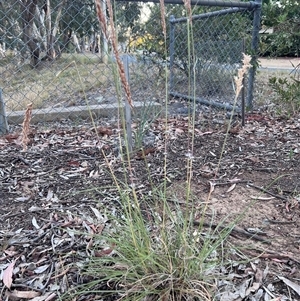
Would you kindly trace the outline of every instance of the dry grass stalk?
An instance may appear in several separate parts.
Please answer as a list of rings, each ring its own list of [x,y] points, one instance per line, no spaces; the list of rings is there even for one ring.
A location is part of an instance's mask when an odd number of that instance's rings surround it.
[[[31,102],[27,107],[26,111],[25,112],[24,120],[22,126],[22,140],[23,150],[26,151],[29,140],[28,136],[29,132],[30,123],[32,115],[32,109],[33,105]]]
[[[243,86],[243,79],[248,70],[251,66],[251,56],[247,55],[243,53],[242,68],[238,69],[238,73],[236,77],[234,77],[235,85],[236,83],[236,88],[234,102],[234,106],[236,105],[238,98],[239,95]],[[225,148],[229,132],[231,128],[231,124],[232,124],[234,110],[233,110],[229,120],[227,128],[226,133],[221,152],[219,159],[218,165],[216,171],[216,175],[218,174]]]
[[[107,40],[109,40],[108,33],[107,24],[106,26],[106,21],[105,12],[102,11],[101,0],[95,0],[95,4],[97,16],[100,24],[100,26]]]
[[[117,39],[116,32],[113,19],[113,12],[112,5],[110,1],[111,0],[106,0],[109,15],[110,29],[110,33],[109,35],[108,29],[106,25],[106,21],[105,12],[103,12],[101,4],[101,0],[95,0],[96,10],[96,11],[101,28],[107,40],[111,43],[114,54],[117,64],[118,70],[123,88],[125,92],[128,102],[132,108],[133,106],[133,102],[132,100],[130,88],[125,74],[124,66],[120,58],[120,56],[118,50]]]
[[[249,68],[251,67],[251,56],[247,55],[243,53],[242,67],[239,69],[238,70],[238,74],[234,78],[235,83],[236,87],[236,100],[240,93],[243,86],[243,80],[244,76]]]
[[[167,34],[166,28],[165,13],[165,9],[164,0],[160,0],[160,4],[161,20],[163,31],[164,37],[166,40]]]
[[[192,11],[191,4],[190,0],[183,0],[184,5],[188,15],[190,24],[192,23]]]

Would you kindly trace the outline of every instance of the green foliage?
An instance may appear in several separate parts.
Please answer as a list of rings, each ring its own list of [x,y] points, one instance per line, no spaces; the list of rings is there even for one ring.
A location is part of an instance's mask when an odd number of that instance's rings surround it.
[[[141,3],[133,2],[115,2],[114,5],[115,16],[115,20],[118,32],[118,38],[119,42],[124,42],[128,40],[128,38],[140,31],[140,26],[139,22],[141,15]]]
[[[137,35],[133,37],[130,38],[128,45],[128,50],[130,51],[141,50],[144,54],[148,54],[155,53],[159,55],[159,57],[161,57],[165,58],[165,49],[163,40],[163,36],[160,37],[154,36],[148,33],[142,33],[142,35]]]
[[[274,91],[276,92],[278,97],[275,99],[276,103],[280,106],[279,110],[289,115],[294,114],[300,111],[300,72],[299,67],[300,69],[300,65],[296,66],[291,76],[287,77],[274,77],[270,78],[269,82]]]
[[[273,28],[273,34],[265,34],[261,35],[260,51],[262,55],[281,56],[300,56],[300,6],[297,0],[284,0],[276,1],[270,0],[263,3],[262,24],[263,28]]]
[[[62,31],[69,31],[74,32],[80,37],[91,35],[93,32],[99,28],[99,22],[96,17],[95,14],[94,1],[88,0],[83,1],[73,0],[69,0],[66,4],[64,11],[62,15],[62,19],[60,23],[60,27]]]
[[[242,53],[246,44],[246,52],[250,52],[248,48],[250,44],[251,34],[251,14],[247,13],[237,13],[202,19],[193,21],[192,25],[189,29],[187,22],[178,23],[174,24],[175,31],[174,52],[174,60],[173,71],[175,75],[174,82],[182,82],[189,78],[191,83],[184,86],[197,82],[196,89],[200,89],[206,95],[210,95],[218,93],[222,94],[225,88],[224,81],[224,75],[218,68],[222,64],[233,64],[240,63],[242,58]],[[169,48],[164,46],[170,44],[170,17],[172,14],[176,18],[187,17],[184,5],[167,5],[165,8],[165,19],[167,30],[166,41],[161,28],[161,24],[152,21],[161,19],[160,7],[157,5],[150,6],[150,14],[149,19],[145,23],[143,29],[139,34],[129,45],[132,51],[133,49],[143,50],[144,56],[148,55],[151,60],[159,63],[167,61],[170,57]],[[222,9],[222,8],[213,7],[195,6],[192,12],[193,15],[197,15]],[[229,86],[231,82],[230,75],[228,71]],[[154,56],[157,61],[153,60]]]
[[[141,114],[139,119],[138,119],[136,127],[133,133],[134,135],[134,145],[136,150],[142,149],[145,147],[153,146],[155,142],[155,135],[153,138],[153,135],[149,135],[149,129],[150,125],[161,113],[160,111],[152,117],[152,102],[148,102],[150,103],[144,103],[140,114]]]

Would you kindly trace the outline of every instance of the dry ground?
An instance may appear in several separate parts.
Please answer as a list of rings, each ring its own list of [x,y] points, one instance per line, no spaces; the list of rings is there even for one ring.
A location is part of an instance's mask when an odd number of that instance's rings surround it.
[[[225,227],[235,220],[237,224],[225,244],[237,250],[231,257],[232,262],[249,259],[251,263],[230,266],[231,273],[226,270],[224,274],[229,280],[227,300],[300,300],[300,165],[300,115],[288,120],[272,117],[274,110],[273,95],[268,83],[268,77],[282,75],[291,66],[290,59],[274,60],[261,59],[262,70],[258,75],[259,81],[255,93],[256,105],[261,105],[267,113],[248,114],[246,126],[242,128],[235,122],[228,135],[223,153],[222,148],[226,135],[226,122],[223,116],[207,110],[198,109],[194,144],[192,148],[188,117],[170,118],[167,123],[161,119],[155,120],[144,134],[145,159],[142,152],[136,150],[131,157],[132,179],[140,196],[149,194],[153,187],[158,187],[165,181],[163,167],[165,142],[167,146],[167,164],[168,198],[171,203],[178,202],[185,206],[186,192],[186,168],[188,158],[193,161],[193,170],[190,203],[194,202],[201,213],[206,204],[205,225],[215,228],[222,221],[221,227]],[[118,133],[116,123],[101,121],[97,125],[98,138],[90,123],[78,122],[76,127],[66,122],[32,127],[30,131],[28,149],[23,152],[20,127],[13,128],[10,134],[0,137],[0,287],[0,300],[52,300],[60,298],[66,292],[91,279],[86,279],[82,274],[82,265],[89,256],[104,251],[93,248],[95,236],[109,225],[104,214],[117,214],[121,210],[120,199],[107,164],[121,181],[127,174],[119,154]],[[162,99],[161,90],[156,87],[161,83],[155,81],[149,94],[138,85],[138,91],[132,91],[142,99]],[[175,114],[186,109],[186,104],[177,101],[170,105]],[[70,79],[64,71],[66,92],[71,87]],[[99,95],[99,91],[92,90],[89,100]],[[70,105],[80,104],[81,98],[75,97]],[[97,296],[91,294],[88,300],[100,300]],[[74,301],[87,300],[85,296],[78,296]],[[6,276],[13,266],[13,278]],[[256,275],[260,273],[264,274],[258,282]],[[94,86],[94,82],[87,82],[87,87]],[[11,279],[11,291],[7,288]],[[106,89],[111,94],[111,86]],[[66,94],[66,102],[71,100]],[[136,124],[133,131],[138,132]],[[199,217],[195,215],[195,224]]]
[[[200,211],[208,203],[205,221],[212,228],[221,222],[224,227],[236,219],[237,225],[232,231],[227,244],[232,244],[238,252],[231,258],[237,260],[237,255],[251,259],[251,264],[232,266],[231,285],[227,290],[233,294],[225,300],[290,300],[300,300],[300,134],[300,115],[286,121],[266,114],[248,114],[245,128],[240,127],[238,122],[229,130],[223,154],[222,148],[226,135],[226,121],[216,115],[208,116],[203,114],[197,117],[194,146],[192,146],[188,118],[170,118],[167,123],[162,118],[153,122],[145,135],[152,141],[144,147],[146,157],[138,150],[131,155],[132,179],[139,195],[149,195],[149,191],[163,183],[164,144],[167,143],[167,166],[168,194],[170,202],[185,202],[186,160],[193,160],[192,193],[190,202],[194,201]],[[94,234],[101,232],[108,222],[103,218],[106,212],[116,214],[120,209],[119,197],[107,164],[121,181],[128,172],[124,170],[117,140],[118,134],[116,125],[98,122],[97,132],[86,123],[72,128],[68,123],[31,128],[27,150],[22,152],[21,129],[16,127],[13,132],[0,138],[0,186],[1,214],[0,245],[1,291],[0,300],[16,300],[38,298],[33,300],[52,300],[87,280],[81,274],[82,263],[95,251],[92,246]],[[235,288],[239,291],[246,282],[251,289],[245,297],[233,298]],[[13,265],[14,269],[11,290],[6,289],[3,283],[7,283],[7,271]],[[260,280],[255,279],[258,270],[263,274]],[[92,293],[89,300],[101,300]],[[254,282],[260,282],[257,287],[251,286]],[[87,300],[78,296],[75,300]]]

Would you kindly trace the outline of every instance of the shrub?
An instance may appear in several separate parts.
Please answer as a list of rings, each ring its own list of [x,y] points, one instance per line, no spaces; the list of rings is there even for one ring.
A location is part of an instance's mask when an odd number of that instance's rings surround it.
[[[279,112],[287,113],[288,115],[295,114],[300,111],[300,64],[298,64],[294,69],[292,73],[287,77],[273,77],[268,80],[273,90],[277,93],[277,97],[275,99],[275,103],[280,106],[279,108]]]

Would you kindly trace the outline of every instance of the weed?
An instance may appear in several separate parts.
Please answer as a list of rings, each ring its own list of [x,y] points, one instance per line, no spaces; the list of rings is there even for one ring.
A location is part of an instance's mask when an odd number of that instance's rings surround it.
[[[288,158],[291,160],[294,158],[295,154],[294,150],[292,148],[289,153]]]
[[[134,132],[133,131],[134,137],[134,145],[136,149],[140,149],[144,147],[150,146],[154,147],[155,137],[153,134],[149,133],[149,128],[152,122],[159,116],[161,112],[158,112],[155,116],[149,117],[151,116],[153,111],[151,106],[151,102],[149,103],[144,103],[143,107],[141,111],[139,121],[138,119],[137,125]]]
[[[290,73],[289,77],[277,77],[275,76],[269,79],[269,82],[272,88],[277,95],[274,101],[279,106],[278,111],[286,115],[293,115],[300,111],[300,64],[295,67],[292,73]]]
[[[102,296],[108,295],[119,300],[163,300],[167,301],[184,300],[210,300],[215,291],[214,278],[217,273],[218,267],[223,258],[223,243],[230,231],[229,229],[219,231],[210,229],[207,236],[201,237],[203,223],[194,224],[195,216],[205,215],[205,208],[201,213],[197,212],[194,201],[190,202],[191,196],[190,186],[192,165],[192,156],[187,159],[187,185],[183,188],[186,192],[186,205],[173,202],[171,206],[167,199],[166,186],[167,177],[160,187],[154,187],[149,173],[149,181],[151,188],[150,197],[136,193],[130,162],[129,148],[126,148],[123,158],[124,170],[124,180],[121,184],[109,163],[107,164],[119,193],[120,201],[120,217],[112,216],[111,221],[111,226],[98,237],[94,237],[95,245],[94,252],[95,256],[89,259],[82,272],[89,277],[92,276],[94,280],[83,286],[82,290],[78,292],[81,296],[92,292]],[[148,107],[145,107],[136,131],[136,145],[141,146],[148,126]],[[118,66],[118,75],[122,81],[122,85],[131,104],[130,94],[127,93],[122,71],[122,67]],[[167,173],[167,150],[163,163],[163,171]],[[102,15],[98,4],[98,16],[103,28]],[[124,115],[121,125],[125,128]],[[191,126],[195,121],[191,119]]]
[[[167,196],[165,183],[158,187],[154,187],[150,177],[151,192],[149,196],[137,194],[134,183],[126,173],[130,169],[129,162],[124,162],[124,171],[125,179],[121,184],[109,165],[110,171],[118,191],[120,203],[119,215],[110,217],[110,226],[98,236],[93,236],[94,246],[94,256],[88,259],[86,264],[83,268],[81,273],[90,279],[91,275],[94,280],[82,286],[81,290],[67,297],[73,298],[77,293],[82,297],[91,293],[103,297],[120,300],[153,301],[163,300],[167,301],[188,300],[211,300],[218,290],[215,284],[215,278],[220,279],[219,267],[223,265],[226,252],[224,244],[233,226],[222,227],[220,221],[218,227],[205,229],[205,236],[203,226],[207,205],[196,206],[196,202],[192,199],[190,187],[192,164],[192,156],[187,158],[187,183],[182,189],[186,191],[186,200],[185,205],[176,201],[176,195],[171,196],[173,200],[171,204]],[[244,74],[248,66],[248,57],[245,55],[244,66],[240,71],[236,80],[237,96],[240,92],[241,84],[240,79]],[[140,140],[147,125],[144,117],[140,130]],[[195,223],[195,216],[199,217]],[[127,156],[129,161],[131,156]]]
[[[208,202],[203,205],[196,204],[191,194],[191,183],[193,167],[193,157],[195,117],[195,111],[189,122],[189,136],[188,155],[186,161],[186,185],[182,188],[185,192],[185,204],[176,201],[176,195],[171,196],[173,200],[170,204],[167,194],[167,140],[164,145],[165,151],[162,160],[162,169],[165,175],[163,183],[158,187],[154,187],[145,157],[145,163],[148,174],[150,190],[149,195],[139,194],[136,188],[128,145],[125,150],[121,147],[121,151],[125,151],[125,155],[120,157],[123,163],[124,179],[121,183],[118,179],[108,158],[103,154],[117,190],[120,202],[119,215],[110,217],[110,225],[101,234],[93,236],[94,248],[94,256],[87,259],[86,265],[82,269],[82,274],[93,280],[82,286],[81,290],[75,293],[83,296],[88,295],[92,292],[98,296],[127,301],[173,301],[186,300],[190,301],[211,300],[216,292],[215,278],[220,278],[219,269],[225,259],[224,243],[232,229],[233,224],[226,227],[219,226],[206,229],[204,234],[204,219]],[[119,78],[115,82],[117,91],[121,83],[130,104],[132,104],[130,91],[116,48],[116,37],[113,24],[111,24],[112,35],[109,35],[98,0],[97,10],[99,21],[105,34],[109,37],[116,57],[116,69],[115,74]],[[136,131],[136,145],[141,145],[148,126],[147,107],[145,107],[141,121]],[[244,56],[244,66],[239,70],[236,80],[236,93],[235,104],[242,86],[242,79],[249,66],[250,56]],[[187,21],[188,40],[190,44],[189,53],[193,52],[192,26]],[[189,75],[189,88],[192,93],[195,86],[195,72]],[[126,136],[124,115],[120,124],[123,129],[124,136]],[[112,16],[111,2],[107,0],[108,10]],[[165,130],[168,131],[168,123],[165,117]],[[168,78],[166,70],[166,100]],[[68,297],[75,299],[70,290]],[[223,155],[226,143],[225,139],[222,150]],[[161,2],[161,11],[163,16],[163,2]],[[209,201],[212,189],[206,199]],[[187,10],[191,9],[186,1]],[[120,134],[120,146],[123,138]],[[189,59],[190,64],[194,63]],[[229,131],[228,127],[226,139]]]

